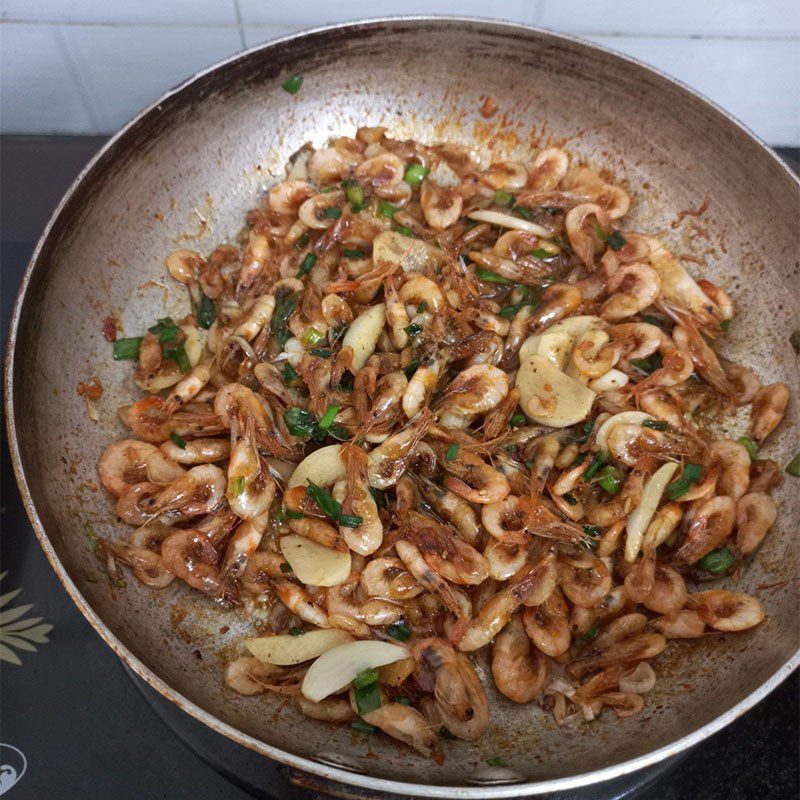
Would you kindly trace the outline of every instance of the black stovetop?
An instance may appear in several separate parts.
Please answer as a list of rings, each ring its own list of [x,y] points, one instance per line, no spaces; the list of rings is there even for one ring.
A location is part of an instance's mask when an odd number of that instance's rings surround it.
[[[2,570],[8,572],[0,587],[0,594],[22,589],[2,610],[34,604],[13,620],[0,618],[50,642],[34,644],[36,651],[22,649],[18,635],[14,649],[22,665],[2,662],[0,752],[0,795],[14,770],[25,773],[7,795],[14,800],[30,798],[114,798],[118,800],[165,798],[172,800],[246,800],[253,797],[307,798],[313,795],[291,788],[280,767],[230,742],[176,709],[125,669],[73,605],[41,551],[22,506],[13,475],[3,426],[2,463]],[[800,793],[798,720],[800,716],[800,683],[797,672],[753,710],[664,769],[635,796],[648,800],[736,800],[797,798]],[[63,191],[104,139],[87,137],[3,137],[0,209],[3,353],[15,294],[35,241]],[[797,169],[797,150],[780,153]],[[21,620],[44,618],[26,627]],[[54,626],[46,634],[41,625]]]

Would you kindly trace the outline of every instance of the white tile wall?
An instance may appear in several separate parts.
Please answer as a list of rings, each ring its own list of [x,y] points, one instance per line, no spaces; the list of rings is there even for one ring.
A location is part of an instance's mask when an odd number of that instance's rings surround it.
[[[400,14],[451,14],[493,17],[532,24],[588,38],[657,66],[704,93],[737,116],[772,144],[800,145],[800,0],[672,0],[668,5],[642,0],[495,0],[489,5],[483,0],[349,0],[0,0],[0,131],[9,132],[111,133],[165,90],[204,67],[239,50],[303,28],[351,19]]]

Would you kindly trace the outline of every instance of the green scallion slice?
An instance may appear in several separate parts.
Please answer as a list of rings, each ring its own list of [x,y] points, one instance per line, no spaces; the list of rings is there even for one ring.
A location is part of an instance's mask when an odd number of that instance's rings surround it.
[[[617,251],[621,250],[626,245],[626,241],[621,232],[617,230],[610,234],[607,239],[608,244],[612,250]]]
[[[483,281],[488,282],[505,285],[513,285],[513,281],[483,267],[478,266],[475,270],[477,276]]]
[[[297,407],[288,407],[284,413],[284,421],[290,433],[294,436],[305,438],[312,436],[316,432],[317,424],[317,420],[314,414],[304,409]]]
[[[325,338],[325,335],[313,327],[307,330],[303,335],[301,340],[303,344],[312,347],[317,344]]]
[[[161,349],[165,358],[176,362],[181,372],[185,373],[191,369],[191,364],[185,349],[183,342],[176,344],[168,344]]]
[[[411,163],[405,171],[404,176],[405,182],[413,186],[419,186],[429,173],[429,169],[417,163]]]
[[[320,358],[327,359],[332,357],[333,351],[327,348],[313,348],[310,350],[310,354]]]
[[[448,448],[445,455],[446,460],[451,461],[455,459],[459,451],[460,446],[456,443],[452,443]]]
[[[420,365],[420,359],[414,359],[406,365],[403,369],[406,378],[410,380]]]
[[[404,328],[405,332],[412,337],[417,335],[422,332],[423,329],[422,326],[416,323],[412,323]]]
[[[282,371],[282,378],[285,384],[289,384],[295,380],[299,376],[296,370],[291,364],[287,362],[284,367]]]
[[[622,486],[622,480],[617,471],[613,466],[605,466],[600,472],[598,476],[598,483],[609,495],[616,495],[620,490]]]
[[[404,623],[398,622],[387,627],[386,631],[388,635],[397,640],[403,642],[407,641],[411,635],[411,631]]]
[[[525,425],[527,419],[525,415],[521,413],[516,413],[511,416],[509,420],[509,424],[513,427],[521,427]]]
[[[361,259],[365,258],[366,254],[362,250],[358,249],[345,248],[343,251],[343,255],[347,258],[352,259]]]
[[[665,421],[659,420],[645,420],[642,424],[642,426],[652,429],[662,431],[667,430],[669,424]]]
[[[317,261],[317,256],[313,253],[308,253],[303,259],[297,273],[297,277],[299,278],[311,272]]]
[[[204,329],[209,329],[213,323],[216,317],[213,301],[201,291],[201,297],[199,305],[197,317],[199,326]]]
[[[338,522],[342,514],[342,507],[340,503],[334,499],[330,493],[321,487],[309,480],[306,490],[306,495],[316,502],[324,513],[330,518]]]
[[[322,217],[329,219],[333,219],[335,220],[340,218],[342,213],[340,208],[334,206],[330,206],[323,211]]]
[[[667,486],[667,495],[670,500],[676,500],[687,493],[691,485],[695,483],[699,480],[702,470],[701,465],[691,464],[686,464],[680,478]]]
[[[270,324],[270,331],[282,347],[293,336],[286,325],[289,318],[295,310],[299,293],[295,293],[276,298],[275,306]]]
[[[788,474],[794,477],[800,477],[800,452],[798,452],[785,469]]]
[[[599,632],[600,626],[599,621],[595,621],[591,627],[586,632],[582,637],[583,640],[589,643],[593,641],[597,636]]]
[[[292,636],[300,636],[305,634],[306,630],[302,628],[298,627],[293,627],[288,630],[288,634]]]
[[[326,430],[330,427],[339,411],[339,406],[333,404],[328,406],[323,416],[322,416],[317,424],[319,429]]]
[[[363,204],[365,197],[363,188],[356,180],[349,180],[342,183],[347,198],[350,203],[357,206]]]
[[[351,728],[356,731],[363,734],[370,735],[374,733],[377,729],[373,726],[365,722],[359,720],[351,723]]]
[[[512,194],[504,190],[498,189],[500,190],[496,190],[494,197],[494,202],[499,205],[507,206],[511,206],[514,202],[514,198]]]
[[[117,339],[113,344],[112,356],[114,360],[137,360],[139,356],[142,341],[144,337],[129,337],[125,338]]]
[[[377,215],[391,220],[395,214],[399,209],[392,204],[383,200],[378,201]]]
[[[181,449],[186,449],[186,441],[175,432],[171,432],[170,437],[171,441],[178,447]]]
[[[238,498],[244,491],[245,485],[245,476],[240,476],[230,480],[228,488],[229,496],[234,499]]]
[[[609,458],[605,452],[600,451],[594,455],[592,461],[583,474],[583,479],[587,481],[591,480],[600,470]]]
[[[407,237],[412,238],[419,238],[415,232],[411,229],[405,226],[397,224],[396,227],[396,231]]]
[[[745,447],[749,455],[751,462],[756,460],[757,456],[757,449],[755,444],[751,438],[747,437],[741,437],[737,440],[739,444]]]
[[[532,219],[532,210],[524,206],[515,205],[511,208],[511,212],[516,214],[520,216],[529,221]]]
[[[714,575],[718,576],[726,573],[735,562],[735,556],[728,547],[720,547],[708,553],[698,561],[699,568]]]
[[[303,77],[299,75],[292,75],[282,84],[282,88],[289,94],[294,95],[298,92],[302,85],[303,81]]]

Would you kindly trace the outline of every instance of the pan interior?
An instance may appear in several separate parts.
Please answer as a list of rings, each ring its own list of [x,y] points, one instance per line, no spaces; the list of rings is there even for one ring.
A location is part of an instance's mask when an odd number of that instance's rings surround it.
[[[262,191],[280,177],[286,158],[308,140],[319,146],[334,134],[352,135],[358,125],[385,125],[393,137],[475,144],[498,157],[522,157],[549,143],[563,145],[575,160],[606,169],[629,188],[634,203],[629,218],[635,229],[661,234],[672,250],[732,293],[737,314],[720,352],[755,367],[764,382],[783,380],[793,391],[788,417],[763,453],[786,464],[797,448],[798,363],[788,337],[798,327],[797,186],[773,157],[728,118],[671,81],[612,54],[543,32],[487,22],[408,20],[332,28],[256,50],[206,74],[167,98],[129,128],[94,165],[60,212],[38,255],[20,314],[13,373],[13,406],[20,460],[35,508],[57,558],[92,610],[130,653],[176,692],[252,740],[250,745],[269,753],[268,747],[409,784],[464,786],[486,778],[486,759],[503,756],[518,779],[535,782],[581,775],[645,755],[699,729],[757,690],[798,651],[796,576],[799,544],[792,525],[800,516],[800,493],[790,477],[779,491],[779,521],[737,587],[758,594],[770,616],[751,634],[673,644],[655,664],[659,679],[642,715],[622,722],[609,715],[576,730],[560,729],[535,705],[517,706],[491,691],[492,726],[478,743],[445,742],[446,762],[438,767],[384,737],[364,737],[349,730],[303,719],[280,697],[241,698],[222,688],[222,666],[249,625],[175,584],[157,593],[130,578],[120,587],[112,585],[93,555],[88,530],[113,538],[127,531],[114,521],[112,501],[98,486],[96,460],[109,441],[126,435],[115,410],[138,396],[128,364],[114,363],[102,334],[104,317],[119,311],[126,335],[135,335],[158,317],[187,311],[188,299],[167,277],[163,258],[179,246],[207,252],[218,242],[233,239]],[[91,422],[74,387],[95,374],[105,387],[98,424]],[[305,77],[301,91],[292,97],[280,88],[285,77],[295,72]],[[479,114],[484,96],[494,97],[500,112],[489,120]],[[745,433],[746,420],[719,421],[734,438]]]

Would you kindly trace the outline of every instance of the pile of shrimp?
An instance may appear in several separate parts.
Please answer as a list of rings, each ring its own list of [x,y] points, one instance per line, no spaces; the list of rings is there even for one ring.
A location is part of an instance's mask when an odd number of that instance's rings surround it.
[[[379,670],[380,706],[360,716],[350,686],[315,702],[300,691],[309,663],[275,665],[244,654],[227,667],[226,685],[247,696],[272,691],[294,697],[300,712],[317,720],[373,726],[429,756],[439,757],[441,737],[477,740],[490,722],[489,702],[472,660],[484,652],[497,690],[515,704],[537,703],[563,725],[582,724],[608,709],[619,718],[640,713],[668,641],[751,629],[765,619],[760,600],[728,588],[700,589],[707,580],[735,582],[777,517],[772,491],[782,482],[782,467],[756,452],[783,417],[789,394],[784,384],[763,385],[753,370],[719,356],[713,346],[733,319],[733,303],[722,287],[692,277],[659,239],[623,227],[630,196],[556,147],[540,151],[531,162],[487,162],[470,147],[394,140],[381,128],[363,128],[318,150],[306,144],[288,163],[285,177],[250,214],[237,242],[220,245],[209,255],[179,249],[165,261],[170,275],[186,288],[194,311],[176,324],[190,360],[185,372],[165,355],[156,331],[143,336],[135,378],[150,394],[120,411],[132,437],[108,446],[99,463],[102,482],[117,499],[116,516],[135,529],[127,540],[101,539],[98,547],[111,568],[125,563],[146,586],[162,589],[177,579],[251,620],[256,636],[339,628],[356,640],[384,640],[405,647],[408,658]],[[324,564],[346,562],[338,578],[322,571],[318,585],[299,580],[280,543],[288,536],[315,544]],[[748,438],[716,440],[703,422],[749,405]]]

